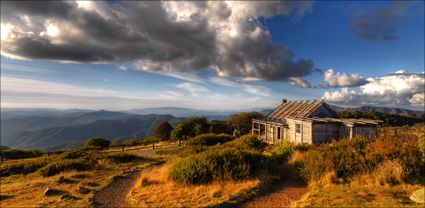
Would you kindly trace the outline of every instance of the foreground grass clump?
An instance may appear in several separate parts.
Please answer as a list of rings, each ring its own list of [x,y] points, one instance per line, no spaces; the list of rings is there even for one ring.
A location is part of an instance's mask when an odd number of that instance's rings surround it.
[[[43,167],[47,164],[47,162],[43,160],[39,160],[35,161],[25,161],[17,163],[8,164],[4,165],[1,165],[0,170],[0,177],[8,176],[18,174],[26,174],[34,172]]]
[[[28,150],[10,149],[6,149],[8,150],[3,150],[0,152],[0,156],[7,159],[17,159],[40,157],[43,153],[41,151],[37,150]]]
[[[41,175],[46,177],[51,176],[58,174],[62,172],[75,170],[78,171],[83,171],[88,170],[91,168],[90,164],[83,160],[62,160],[55,162],[51,163],[44,167],[39,170],[39,171]]]
[[[226,148],[224,149],[213,149],[191,156],[182,159],[176,162],[170,169],[168,176],[170,180],[184,184],[202,184],[209,183],[213,181],[234,180],[240,180],[252,178],[257,175],[262,168],[265,159],[262,154],[254,151],[246,150],[242,150],[234,148]]]
[[[230,135],[226,134],[212,134],[208,133],[210,134],[202,134],[190,139],[184,143],[189,146],[212,146],[220,143],[221,144],[222,144],[231,140],[232,138]]]

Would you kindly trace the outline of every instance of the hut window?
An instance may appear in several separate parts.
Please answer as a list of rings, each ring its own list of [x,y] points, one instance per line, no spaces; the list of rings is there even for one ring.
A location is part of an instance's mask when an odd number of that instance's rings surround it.
[[[301,133],[301,124],[296,124],[296,127],[295,125],[296,128],[295,127],[296,132],[297,133]]]

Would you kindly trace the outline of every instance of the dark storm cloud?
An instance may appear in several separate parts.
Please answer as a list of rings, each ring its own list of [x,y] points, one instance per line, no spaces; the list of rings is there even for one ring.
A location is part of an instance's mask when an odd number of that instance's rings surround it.
[[[357,36],[365,40],[373,41],[378,40],[384,40],[389,41],[393,40],[398,39],[397,31],[396,28],[398,23],[404,18],[406,10],[415,2],[412,1],[393,1],[384,7],[378,8],[373,11],[366,12],[358,9],[353,12],[351,20],[350,28],[355,32]]]
[[[311,73],[314,63],[308,59],[294,60],[295,54],[285,47],[272,41],[271,36],[257,19],[261,17],[270,17],[276,15],[289,15],[302,16],[311,9],[311,2],[231,2],[122,2],[111,4],[104,2],[96,2],[86,7],[70,1],[36,2],[10,2],[1,2],[2,27],[9,24],[9,32],[6,38],[2,40],[2,55],[18,58],[55,60],[59,61],[107,63],[127,61],[137,61],[139,70],[166,72],[179,71],[189,72],[213,68],[220,76],[250,77],[271,80],[287,80],[291,77],[301,77]]]

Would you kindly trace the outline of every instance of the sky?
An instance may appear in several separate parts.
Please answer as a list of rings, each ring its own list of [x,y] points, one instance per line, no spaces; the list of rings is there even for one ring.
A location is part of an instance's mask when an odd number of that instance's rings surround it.
[[[204,2],[72,1],[29,2],[1,1],[1,108],[107,109],[112,110],[123,110],[156,107],[181,107],[210,110],[241,110],[257,108],[274,108],[282,99],[293,100],[323,99],[330,104],[352,107],[365,105],[395,107],[424,110],[424,24],[424,1],[319,1],[270,1]]]

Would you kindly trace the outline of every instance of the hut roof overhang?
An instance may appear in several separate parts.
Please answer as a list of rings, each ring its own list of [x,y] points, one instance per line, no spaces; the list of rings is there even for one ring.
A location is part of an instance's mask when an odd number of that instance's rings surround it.
[[[312,113],[322,106],[328,110],[331,114],[336,115],[335,111],[331,110],[333,109],[325,103],[324,100],[304,100],[292,101],[286,102],[286,99],[284,103],[283,101],[273,112],[266,116],[267,119],[271,119],[282,120],[288,117],[310,117]]]
[[[381,120],[361,119],[353,119],[349,118],[345,119],[331,118],[323,118],[315,117],[309,118],[289,117],[287,118],[290,119],[299,120],[303,121],[321,123],[342,123],[346,125],[363,125],[367,126],[372,125],[381,125],[382,123],[382,121]]]

